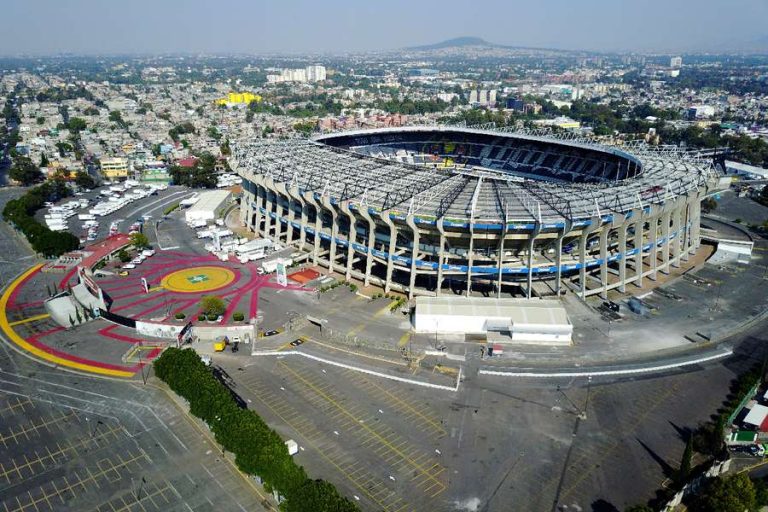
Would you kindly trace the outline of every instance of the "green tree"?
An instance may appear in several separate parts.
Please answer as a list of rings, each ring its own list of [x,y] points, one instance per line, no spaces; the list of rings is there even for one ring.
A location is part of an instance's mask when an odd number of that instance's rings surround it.
[[[20,156],[15,159],[9,173],[9,177],[13,180],[18,182],[25,186],[27,186],[41,182],[44,178],[44,176],[38,167],[27,157]]]
[[[305,136],[309,136],[314,131],[315,127],[315,123],[311,121],[303,121],[294,124],[293,127],[295,131]]]
[[[78,171],[75,176],[75,184],[80,187],[86,189],[91,189],[95,188],[96,184],[94,178],[87,173],[83,171]]]
[[[218,316],[223,314],[226,309],[226,305],[223,299],[217,296],[207,295],[202,297],[200,304],[201,310],[207,315],[214,315]]]
[[[41,116],[38,116],[36,119],[36,123],[39,125],[43,125],[45,122],[45,118]]]
[[[223,143],[222,143],[220,147],[220,151],[222,155],[227,156],[231,155],[231,149],[229,139],[225,139]]]
[[[120,111],[111,111],[109,114],[109,120],[124,129],[128,128],[128,123],[125,122]]]
[[[129,238],[131,243],[135,248],[140,250],[149,247],[149,239],[145,234],[140,232],[132,233]]]
[[[71,132],[78,133],[86,129],[87,128],[87,124],[85,120],[81,118],[75,117],[71,117],[69,121],[66,126]]]
[[[680,484],[683,485],[687,482],[691,472],[691,468],[693,453],[693,435],[689,433],[682,457],[680,467],[678,471],[677,479]]]
[[[121,262],[126,263],[131,260],[131,256],[130,255],[125,249],[121,249],[117,254],[117,257]]]
[[[753,483],[746,474],[742,473],[727,477],[718,477],[713,479],[708,483],[703,491],[691,505],[690,510],[697,512],[737,512],[754,511],[756,507],[756,491]]]
[[[208,136],[212,138],[217,141],[221,140],[222,135],[221,134],[216,127],[212,126],[211,126],[209,127],[208,127],[206,132]]]
[[[48,167],[48,166],[50,163],[48,158],[46,154],[44,153],[42,153],[41,158],[40,165],[41,169],[43,167]]]

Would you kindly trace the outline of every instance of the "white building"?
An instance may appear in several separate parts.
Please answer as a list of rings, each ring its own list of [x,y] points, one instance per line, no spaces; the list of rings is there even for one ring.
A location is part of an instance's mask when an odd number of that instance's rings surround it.
[[[306,67],[307,81],[311,82],[315,82],[322,81],[326,80],[326,68],[321,65],[312,65]]]
[[[470,91],[469,102],[471,105],[486,106],[495,106],[496,102],[497,92],[494,88],[493,90],[474,90]]]
[[[291,69],[281,69],[279,74],[273,74],[267,75],[267,81],[270,83],[295,82],[303,83],[310,82],[312,83],[325,80],[326,78],[326,67],[319,65],[312,65],[305,68]]]
[[[198,221],[211,221],[219,217],[225,208],[231,196],[231,192],[227,190],[215,190],[201,193],[196,203],[185,212],[185,222],[190,223]]]
[[[487,339],[497,342],[531,344],[570,345],[572,339],[573,327],[564,308],[558,301],[552,300],[503,299],[476,297],[417,297],[414,318],[414,328],[416,332],[485,335]]]
[[[682,67],[682,57],[678,56],[677,56],[670,58],[670,67],[673,68],[678,68]]]

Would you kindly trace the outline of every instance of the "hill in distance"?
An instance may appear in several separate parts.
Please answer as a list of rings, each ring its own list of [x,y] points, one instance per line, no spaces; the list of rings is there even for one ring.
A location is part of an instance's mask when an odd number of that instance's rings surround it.
[[[427,51],[444,49],[447,48],[474,47],[503,48],[503,46],[490,43],[479,37],[474,37],[468,36],[449,39],[438,43],[427,45],[408,47],[404,50],[417,51]]]

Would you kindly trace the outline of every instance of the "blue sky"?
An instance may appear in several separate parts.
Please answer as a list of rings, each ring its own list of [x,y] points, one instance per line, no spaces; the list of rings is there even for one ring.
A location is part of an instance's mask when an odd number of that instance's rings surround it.
[[[459,36],[477,36],[500,44],[598,50],[685,51],[717,48],[720,43],[734,44],[768,38],[768,0],[483,0],[479,1],[425,0],[274,0],[127,0],[2,0],[3,26],[0,32],[0,54],[75,52],[79,53],[238,52],[249,53],[276,52],[299,53],[379,50],[431,43]]]

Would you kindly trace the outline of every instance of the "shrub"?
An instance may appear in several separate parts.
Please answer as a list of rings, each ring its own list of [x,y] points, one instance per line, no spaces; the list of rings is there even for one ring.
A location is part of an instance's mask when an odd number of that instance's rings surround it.
[[[226,306],[224,300],[217,296],[207,295],[202,297],[200,304],[202,312],[209,316],[213,315],[217,317],[225,312]]]
[[[200,320],[201,322],[206,320],[206,315],[201,313],[202,314],[199,314],[197,318],[199,322]]]
[[[222,447],[234,454],[237,466],[246,473],[260,476],[266,489],[274,489],[285,498],[280,509],[286,512],[322,511],[347,512],[359,512],[358,507],[348,499],[340,495],[334,486],[326,482],[308,478],[303,468],[297,465],[288,453],[281,437],[273,430],[252,410],[238,407],[230,391],[215,378],[194,350],[173,348],[166,349],[153,363],[156,374],[163,381],[177,394],[189,401],[191,413],[205,421]]]
[[[180,204],[181,203],[177,202],[173,204],[172,204],[164,209],[164,215],[167,215],[171,213],[178,208],[179,208]]]
[[[355,292],[356,292],[358,288],[356,284],[350,284],[349,289],[350,287],[350,291]]]
[[[236,321],[243,321],[244,319],[244,315],[242,312],[238,311],[233,314],[233,320]]]
[[[179,312],[175,314],[175,318],[179,320],[180,320],[184,319],[186,315],[182,312]]]
[[[210,321],[215,321],[218,319],[219,315],[217,314],[210,313],[206,315],[207,320]]]
[[[121,262],[125,263],[131,260],[131,257],[129,253],[124,249],[120,249],[117,254],[117,257]]]
[[[70,192],[65,183],[61,180],[53,179],[33,188],[19,198],[8,201],[2,212],[3,218],[23,233],[34,250],[47,258],[55,257],[78,248],[80,243],[77,237],[67,232],[55,232],[39,222],[33,216],[35,212],[43,207],[46,201],[56,200],[68,196]]]

